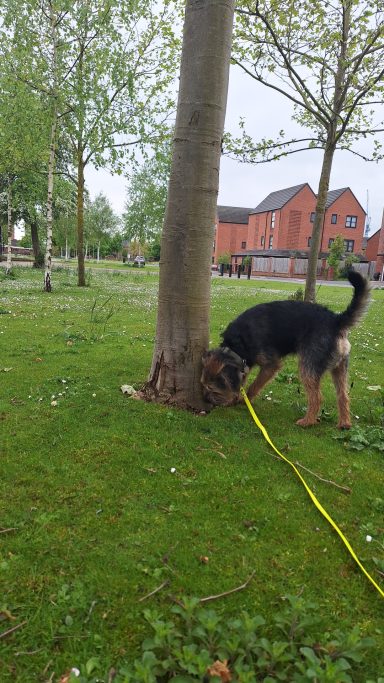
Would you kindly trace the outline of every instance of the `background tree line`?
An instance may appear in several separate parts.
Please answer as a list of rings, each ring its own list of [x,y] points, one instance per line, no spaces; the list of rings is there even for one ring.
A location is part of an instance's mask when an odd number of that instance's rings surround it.
[[[75,231],[78,263],[78,285],[85,285],[84,264],[89,237],[98,245],[99,253],[106,250],[106,232],[111,239],[119,226],[105,197],[88,202],[85,190],[85,170],[89,164],[121,174],[133,168],[138,159],[144,160],[168,136],[169,120],[175,107],[172,86],[180,44],[176,37],[179,3],[167,0],[161,3],[139,0],[109,0],[103,4],[95,0],[1,0],[0,5],[1,32],[0,105],[0,166],[2,205],[6,204],[7,241],[9,245],[15,221],[22,219],[31,231],[31,240],[40,253],[44,234],[45,264],[44,288],[49,291],[51,287],[51,261],[54,242],[59,243],[65,231],[67,243]],[[11,251],[8,247],[7,272],[11,267]]]

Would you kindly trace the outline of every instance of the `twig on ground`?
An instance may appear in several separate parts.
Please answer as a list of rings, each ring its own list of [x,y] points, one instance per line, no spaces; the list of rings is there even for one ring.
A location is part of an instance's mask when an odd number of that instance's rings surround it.
[[[242,590],[246,588],[252,579],[255,574],[254,570],[251,575],[248,578],[243,584],[228,591],[215,595],[208,596],[200,599],[200,603],[204,603],[218,599],[229,595]]]
[[[345,493],[350,494],[352,490],[348,487],[343,486],[338,484],[331,480],[328,480],[322,477],[306,467],[297,461],[294,464],[299,467],[311,474],[321,481],[325,483],[327,483],[339,489]]]
[[[42,673],[43,677],[45,675],[53,662],[53,660],[49,660]]]
[[[24,656],[31,656],[36,654],[44,650],[44,648],[42,648],[32,651],[20,651],[15,653],[15,657]]]
[[[384,577],[384,572],[380,571],[381,570],[376,569],[377,573],[381,576]]]
[[[115,678],[117,674],[117,673],[116,669],[112,668],[111,668],[108,675],[108,683],[113,683],[113,681]]]
[[[226,455],[221,451],[217,450],[213,448],[207,448],[200,447],[196,448],[196,450],[201,452],[203,451],[212,452],[218,454],[221,458],[226,459]]]
[[[148,598],[154,595],[161,590],[166,586],[169,584],[169,580],[167,578],[162,584],[152,591],[139,599],[139,602],[142,602]]]
[[[14,531],[15,531],[19,528],[14,527],[12,528],[10,528],[0,529],[0,534],[6,533]]]
[[[0,639],[2,639],[6,637],[17,630],[21,628],[28,623],[25,621],[1,633],[0,634]]]
[[[97,601],[92,601],[88,614],[84,621],[84,623],[87,623],[89,620],[93,611],[93,610],[97,603]]]

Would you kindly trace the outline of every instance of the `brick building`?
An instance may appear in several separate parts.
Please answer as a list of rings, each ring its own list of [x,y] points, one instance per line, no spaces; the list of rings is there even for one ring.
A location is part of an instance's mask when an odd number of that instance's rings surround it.
[[[264,200],[253,209],[234,207],[218,207],[218,215],[213,256],[213,262],[217,264],[217,257],[226,250],[236,256],[236,263],[241,256],[252,255],[253,251],[285,250],[289,251],[296,250],[308,253],[309,250],[317,197],[307,182],[299,185],[270,193]],[[322,235],[320,251],[328,252],[334,238],[341,233],[344,239],[346,252],[361,254],[366,214],[349,187],[328,192]]]
[[[374,269],[376,273],[380,273],[382,276],[384,265],[384,213],[383,211],[382,221],[380,229],[375,232],[372,236],[368,238],[366,248],[365,255],[368,260],[375,263],[375,267]]]
[[[253,210],[251,208],[222,206],[217,206],[217,220],[213,247],[212,262],[217,264],[219,256],[225,253],[245,253],[247,248],[248,224],[249,213]]]

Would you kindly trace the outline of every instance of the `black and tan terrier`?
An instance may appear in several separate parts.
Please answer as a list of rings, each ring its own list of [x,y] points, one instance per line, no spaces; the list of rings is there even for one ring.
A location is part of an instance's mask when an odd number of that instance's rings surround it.
[[[260,368],[257,377],[250,385],[246,393],[251,401],[278,372],[282,366],[282,359],[289,354],[297,354],[300,376],[308,398],[307,414],[296,423],[304,427],[316,424],[321,404],[320,381],[325,372],[329,370],[336,388],[338,408],[338,428],[348,429],[351,425],[348,390],[348,359],[351,346],[348,340],[348,330],[360,320],[369,303],[369,285],[366,279],[356,271],[350,271],[348,278],[354,289],[352,301],[344,312],[337,314],[318,304],[289,300],[260,304],[245,311],[229,325],[222,335],[223,341],[220,347],[207,353],[203,358],[202,380],[204,399],[214,406],[226,406],[236,404],[240,399],[240,389],[244,384],[251,368],[256,365]]]

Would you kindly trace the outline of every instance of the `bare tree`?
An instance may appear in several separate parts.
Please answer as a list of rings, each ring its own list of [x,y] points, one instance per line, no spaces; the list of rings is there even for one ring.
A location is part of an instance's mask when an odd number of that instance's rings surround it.
[[[320,175],[307,275],[305,299],[313,302],[315,298],[316,274],[326,202],[333,160],[336,149],[345,149],[366,159],[378,160],[381,156],[381,147],[376,136],[384,131],[383,121],[378,119],[379,110],[383,103],[384,75],[384,4],[382,0],[336,0],[332,3],[321,0],[302,0],[299,4],[293,0],[239,0],[233,61],[255,80],[280,93],[294,104],[294,120],[310,133],[301,139],[287,139],[282,130],[277,141],[264,139],[256,146],[247,134],[229,146],[242,160],[257,163],[278,159],[283,156],[307,149],[322,149],[324,153]],[[357,144],[362,137],[373,139],[373,153],[365,156],[359,152]]]
[[[209,343],[210,268],[218,189],[221,148],[226,106],[234,6],[233,0],[187,0],[185,15],[179,93],[167,206],[161,245],[160,278],[156,340],[149,379],[144,392],[147,396],[184,407],[199,409],[204,407],[200,384],[201,358]]]

